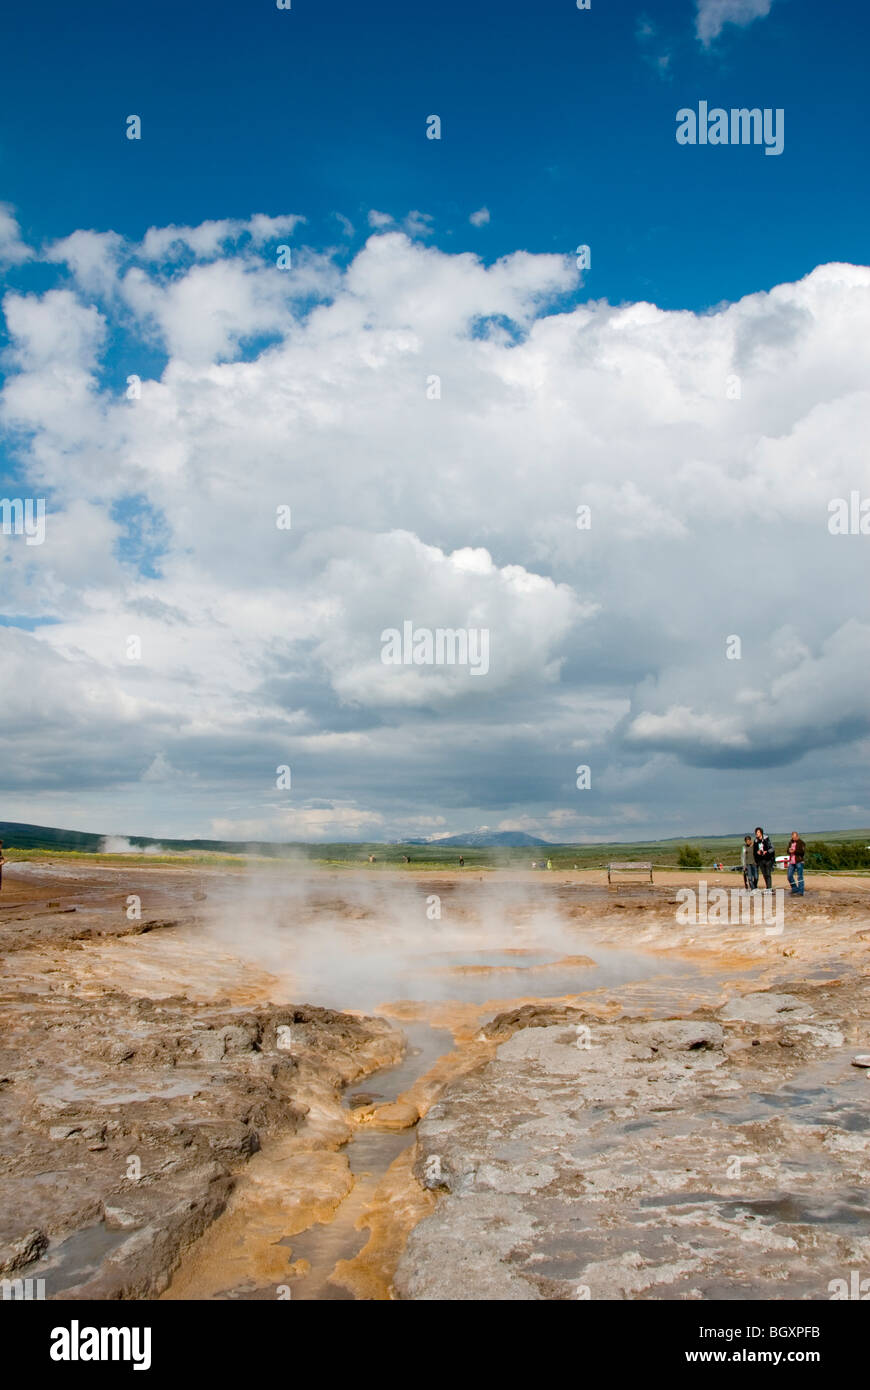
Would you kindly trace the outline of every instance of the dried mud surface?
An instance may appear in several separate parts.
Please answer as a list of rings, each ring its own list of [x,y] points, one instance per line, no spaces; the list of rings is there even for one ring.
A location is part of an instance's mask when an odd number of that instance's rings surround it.
[[[431,997],[383,998],[346,1011],[305,1002],[293,977],[205,931],[215,893],[236,890],[232,872],[42,864],[7,868],[0,905],[0,1211],[0,1277],[45,1277],[48,1298],[201,1298],[298,1296],[376,1299],[828,1298],[828,1281],[870,1266],[870,1205],[865,1197],[870,1130],[868,1073],[851,1065],[854,1055],[870,1052],[867,999],[870,893],[866,879],[808,879],[807,898],[787,903],[782,934],[754,925],[677,926],[674,889],[693,884],[685,875],[656,875],[656,885],[604,888],[597,874],[402,875],[402,892],[441,896],[445,915],[476,950],[480,912],[519,902],[523,921],[543,908],[568,932],[549,961],[506,925],[498,952],[470,962],[433,949],[426,969],[440,984]],[[378,938],[378,908],[356,894],[346,875],[321,873],[296,896],[295,920],[308,927],[326,913]],[[415,1070],[402,1033],[417,1027],[442,1030]],[[391,1066],[404,1078],[399,1093],[380,1090]],[[131,893],[144,903],[140,920],[126,916]],[[734,888],[732,876],[708,874],[708,884]]]
[[[144,889],[152,902],[163,890],[180,915],[127,922],[124,903],[137,886],[136,873],[92,873],[73,884],[38,874],[19,883],[7,871],[0,934],[4,960],[0,982],[0,1122],[2,1126],[0,1276],[45,1278],[47,1297],[74,1299],[148,1298],[164,1290],[181,1256],[225,1209],[241,1171],[269,1140],[305,1134],[304,1146],[325,1154],[343,1144],[352,1130],[338,1101],[342,1088],[402,1055],[401,1033],[384,1020],[351,1016],[323,1008],[252,1003],[269,983],[230,961],[215,962],[218,986],[234,975],[236,989],[210,1002],[216,980],[202,981],[204,999],[160,994],[162,937],[194,922],[195,888],[184,874],[159,887],[146,879]],[[88,950],[100,940],[146,934],[154,959],[153,979],[126,990],[106,978],[99,957],[89,969]]]

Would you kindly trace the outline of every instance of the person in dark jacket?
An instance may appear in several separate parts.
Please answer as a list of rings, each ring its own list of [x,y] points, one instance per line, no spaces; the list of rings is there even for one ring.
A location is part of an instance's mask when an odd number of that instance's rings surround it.
[[[758,868],[754,858],[752,837],[748,833],[744,838],[744,843],[742,849],[742,867],[745,888],[751,892],[757,891],[758,879]]]
[[[788,849],[788,859],[787,874],[792,893],[799,895],[804,895],[804,862],[806,850],[805,844],[797,832],[793,831]]]
[[[753,851],[755,862],[764,879],[766,891],[771,891],[771,880],[772,870],[775,859],[775,852],[770,839],[765,835],[762,827],[756,827]]]

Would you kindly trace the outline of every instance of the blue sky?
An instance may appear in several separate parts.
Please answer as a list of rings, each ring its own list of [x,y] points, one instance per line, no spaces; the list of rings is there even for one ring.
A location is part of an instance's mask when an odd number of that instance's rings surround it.
[[[663,307],[700,309],[804,274],[822,261],[866,261],[868,112],[865,100],[868,8],[852,0],[821,8],[814,0],[774,0],[769,14],[743,27],[728,24],[706,49],[697,38],[692,0],[647,5],[598,0],[585,12],[566,1],[410,4],[403,0],[297,0],[286,13],[269,4],[158,0],[143,6],[51,0],[37,6],[15,6],[4,22],[4,80],[0,97],[0,196],[18,208],[25,233],[41,239],[89,226],[138,238],[147,226],[294,211],[309,219],[304,235],[318,245],[341,238],[333,212],[349,216],[361,237],[371,207],[400,215],[415,207],[432,215],[436,246],[477,251],[489,261],[516,249],[562,253],[585,241],[594,249],[587,293],[616,302],[648,298]],[[725,106],[782,107],[786,113],[786,150],[777,158],[753,148],[691,149],[675,145],[675,111],[703,99]],[[124,139],[124,119],[140,113],[145,133],[140,144]],[[424,119],[434,112],[444,121],[441,142],[424,139]],[[483,205],[492,213],[489,225],[473,229],[467,215]]]
[[[348,4],[57,4],[9,15],[0,106],[0,369],[0,498],[46,498],[44,538],[0,533],[0,748],[6,789],[0,818],[114,833],[268,839],[390,839],[477,829],[524,829],[556,842],[722,832],[763,824],[814,829],[870,825],[870,626],[865,533],[837,534],[827,524],[836,498],[870,498],[870,273],[867,251],[867,10],[851,2],[823,9],[805,0],[690,0],[661,4]],[[677,111],[708,106],[784,109],[784,148],[676,144]],[[405,625],[488,632],[489,669],[384,663],[382,633]],[[142,140],[125,138],[127,116],[142,118]],[[442,140],[426,140],[428,116],[441,117]],[[574,262],[579,244],[592,248],[588,272]],[[577,787],[578,765],[592,768],[591,787]]]

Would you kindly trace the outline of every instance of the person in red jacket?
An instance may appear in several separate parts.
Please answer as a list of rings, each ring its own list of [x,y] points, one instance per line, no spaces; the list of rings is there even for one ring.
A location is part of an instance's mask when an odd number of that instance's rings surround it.
[[[788,859],[787,874],[792,893],[796,895],[804,895],[804,862],[806,849],[803,840],[799,837],[798,832],[793,831],[788,849]]]

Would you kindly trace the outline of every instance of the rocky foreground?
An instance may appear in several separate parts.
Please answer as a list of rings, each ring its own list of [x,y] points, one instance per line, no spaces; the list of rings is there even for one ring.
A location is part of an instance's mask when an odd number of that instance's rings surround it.
[[[867,980],[854,977],[785,993],[757,991],[684,1019],[605,1022],[576,1010],[530,1007],[494,1021],[487,1033],[509,1035],[483,1070],[453,1085],[419,1124],[415,1171],[422,1184],[442,1194],[435,1211],[412,1230],[393,1285],[403,1299],[825,1299],[854,1268],[870,1273],[870,1203],[866,1188],[870,1155],[870,1088],[867,1071],[851,1066],[851,1056],[867,1040]]]
[[[225,1208],[240,1170],[275,1135],[304,1135],[301,1148],[336,1149],[352,1129],[339,1103],[345,1085],[400,1057],[402,1035],[385,1022],[307,1006],[233,1007],[228,999],[210,1004],[178,995],[151,999],[106,986],[73,969],[82,945],[107,937],[149,933],[159,962],[159,937],[179,926],[179,919],[145,919],[132,925],[105,901],[64,912],[61,899],[46,902],[43,896],[10,908],[0,925],[0,943],[4,951],[0,1043],[0,1277],[44,1277],[46,1298],[81,1299],[149,1298],[165,1289],[181,1257]]]
[[[269,973],[258,956],[241,877],[223,876],[208,888],[230,905],[230,947],[208,927],[207,895],[197,874],[173,869],[73,869],[63,864],[7,874],[0,908],[0,1278],[44,1278],[47,1298],[355,1297],[369,1299],[828,1299],[833,1288],[870,1277],[870,1072],[852,1061],[870,1050],[868,891],[864,882],[821,880],[789,908],[784,929],[681,922],[674,909],[680,875],[649,889],[608,894],[579,875],[561,881],[447,878],[415,885],[421,904],[437,889],[452,933],[449,949],[427,935],[432,977],[456,979],[456,996],[384,1000],[370,1016],[292,1003],[294,934],[307,917],[315,934],[340,916],[356,933],[331,942],[368,941],[384,955],[384,901],[327,874],[295,894],[278,957],[292,962],[289,978]],[[454,1046],[385,1099],[379,1080],[344,1104],[345,1089],[403,1056],[402,1025],[422,1022],[452,1033]],[[580,993],[543,999],[545,969],[536,956],[555,922],[560,936],[558,977]],[[596,962],[614,948],[626,965],[618,981],[588,987]],[[492,979],[491,995],[464,996],[463,981]],[[361,1138],[379,1156],[372,1171],[352,1153]],[[130,894],[144,909],[129,921]]]

